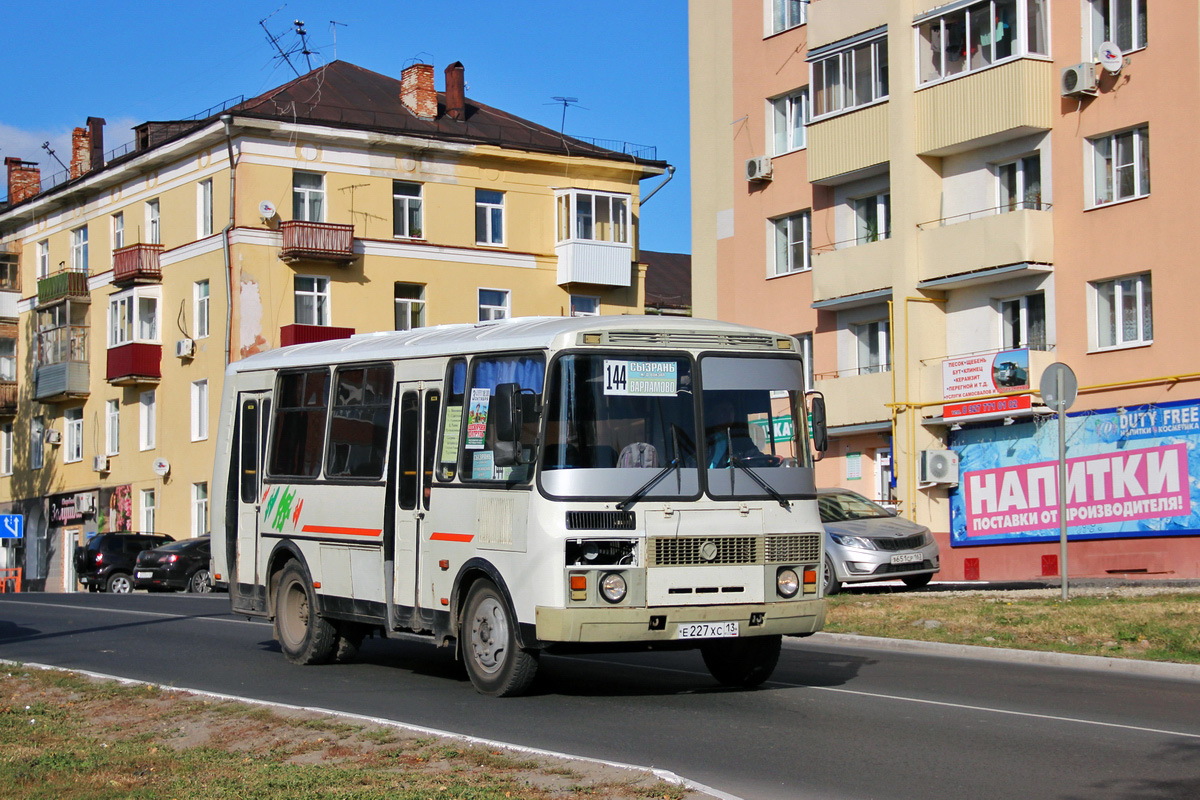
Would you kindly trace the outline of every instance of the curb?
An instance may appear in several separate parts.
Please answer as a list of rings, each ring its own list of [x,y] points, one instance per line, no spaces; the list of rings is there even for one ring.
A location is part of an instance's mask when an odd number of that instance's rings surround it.
[[[881,649],[897,652],[1025,664],[1060,667],[1181,680],[1200,681],[1200,665],[1051,652],[873,637],[859,635],[819,632],[806,639],[814,643],[865,649]]]

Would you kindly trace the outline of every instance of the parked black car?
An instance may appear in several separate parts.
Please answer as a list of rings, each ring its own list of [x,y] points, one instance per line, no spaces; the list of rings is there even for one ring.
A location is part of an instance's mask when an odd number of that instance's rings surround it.
[[[103,591],[117,593],[128,593],[132,591],[134,566],[138,555],[142,550],[154,548],[166,543],[174,541],[173,537],[163,534],[123,533],[104,533],[92,537],[85,545],[76,548],[74,563],[78,580],[92,591]]]
[[[213,586],[210,570],[211,547],[209,535],[196,538],[169,542],[153,549],[141,552],[137,557],[133,585],[135,589],[159,590],[166,589],[205,593],[212,592]]]

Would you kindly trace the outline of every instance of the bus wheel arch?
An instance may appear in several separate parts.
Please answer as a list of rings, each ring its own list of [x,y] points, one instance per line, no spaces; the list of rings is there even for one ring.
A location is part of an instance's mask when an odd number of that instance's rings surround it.
[[[311,583],[311,571],[305,558],[295,543],[288,540],[281,540],[274,547],[268,558],[263,583],[266,590],[265,601],[269,619],[273,619],[275,614],[276,596],[279,586],[279,582],[283,571],[289,562],[296,560]]]
[[[329,663],[339,650],[337,627],[320,614],[318,598],[309,571],[298,559],[286,559],[274,580],[276,584],[274,599],[274,635],[285,657],[294,663],[305,665]]]

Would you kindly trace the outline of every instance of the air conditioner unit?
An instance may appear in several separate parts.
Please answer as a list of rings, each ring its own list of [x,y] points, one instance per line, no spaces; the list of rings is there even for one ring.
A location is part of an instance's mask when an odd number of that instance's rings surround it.
[[[195,343],[193,339],[189,338],[185,338],[176,341],[176,357],[181,358],[190,358],[194,356],[195,348]]]
[[[1094,64],[1085,62],[1063,69],[1061,76],[1061,94],[1065,97],[1076,97],[1086,95],[1095,95],[1097,91],[1097,84]]]
[[[48,428],[44,430],[44,441],[47,443],[56,445],[61,444],[62,436],[61,432],[57,430]]]
[[[105,455],[99,455],[94,457],[93,462],[93,470],[97,472],[109,472],[109,458]]]
[[[770,156],[761,156],[747,159],[745,163],[745,176],[747,181],[769,181],[772,177],[772,161]]]
[[[959,461],[958,454],[951,450],[925,450],[920,453],[918,476],[919,482],[925,484],[941,484],[956,486],[959,480]]]

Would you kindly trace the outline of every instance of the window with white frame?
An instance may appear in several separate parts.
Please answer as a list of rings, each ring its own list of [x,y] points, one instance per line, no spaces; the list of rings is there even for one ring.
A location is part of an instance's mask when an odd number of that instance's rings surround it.
[[[1001,320],[1001,345],[1003,349],[1012,349],[1027,348],[1035,350],[1046,350],[1047,335],[1046,322],[1045,295],[1041,292],[998,301]]]
[[[119,347],[134,342],[152,344],[161,344],[159,330],[159,304],[161,287],[157,286],[137,287],[110,296],[109,307],[108,348]]]
[[[1040,154],[1036,153],[1005,163],[996,164],[995,169],[998,191],[998,209],[1001,214],[1021,209],[1039,210],[1043,208],[1042,199],[1041,166]]]
[[[150,533],[155,532],[156,518],[156,493],[155,489],[144,489],[140,491],[141,509],[140,532],[145,533]]]
[[[70,463],[82,461],[83,437],[83,408],[73,408],[64,410],[64,436],[63,459],[64,463]]]
[[[330,326],[330,278],[317,276],[294,276],[294,304],[295,322],[299,324],[319,326]]]
[[[810,87],[813,101],[812,116],[816,118],[874,103],[888,97],[888,49],[885,31],[872,40],[855,44],[827,55],[823,52],[812,59]]]
[[[504,193],[495,191],[476,189],[476,242],[480,244],[500,245],[504,244]]]
[[[422,201],[422,186],[418,183],[399,181],[393,181],[393,235],[397,238],[423,238]]]
[[[556,198],[558,241],[577,240],[609,242],[623,244],[629,244],[630,210],[629,195],[622,195],[571,190],[558,193]]]
[[[198,182],[197,187],[197,233],[199,237],[205,237],[212,234],[214,225],[213,218],[213,182],[211,178]]]
[[[30,461],[31,469],[41,469],[44,465],[44,460],[45,444],[44,440],[45,432],[45,423],[44,418],[40,416],[36,416],[31,419],[30,428]]]
[[[479,309],[479,321],[506,319],[510,316],[509,312],[510,292],[506,290],[486,289],[478,289]]]
[[[120,450],[120,401],[116,399],[106,400],[105,411],[105,454],[111,456],[118,455]]]
[[[1094,203],[1098,205],[1147,196],[1150,192],[1149,143],[1148,125],[1137,128],[1095,138],[1088,140],[1093,161]]]
[[[797,334],[795,336],[799,343],[799,353],[802,359],[805,380],[804,391],[813,391],[815,383],[815,377],[813,361],[813,334],[809,332]]]
[[[889,325],[887,319],[854,324],[852,328],[857,344],[857,366],[859,374],[885,372],[890,370],[889,347]]]
[[[124,216],[123,212],[117,212],[111,216],[112,234],[112,248],[115,250],[123,247],[125,243],[124,236]]]
[[[194,337],[198,339],[207,338],[210,334],[210,282],[206,279],[194,282],[193,287],[193,303]]]
[[[38,242],[36,246],[37,260],[37,277],[40,279],[48,277],[50,265],[49,262],[49,245],[48,240]]]
[[[805,125],[809,122],[809,91],[807,86],[786,95],[770,99],[772,122],[772,151],[775,156],[806,147]]]
[[[855,218],[855,244],[871,243],[890,237],[890,192],[882,192],[852,200]]]
[[[570,298],[571,317],[599,316],[600,312],[600,298],[593,296],[585,296],[572,294]]]
[[[947,12],[929,14],[918,18],[916,28],[918,52],[919,82],[925,84],[986,68],[1013,58],[1035,55],[1047,56],[1047,12],[1045,0],[982,0],[965,6],[957,5]]]
[[[13,425],[10,421],[9,423],[0,424],[0,475],[11,475],[13,471]]]
[[[1150,344],[1153,340],[1152,296],[1150,272],[1121,278],[1091,283],[1095,299],[1096,339],[1098,348],[1115,348]]]
[[[399,331],[410,330],[425,326],[425,304],[424,297],[425,285],[396,282],[394,287],[395,317],[395,329]]]
[[[16,368],[17,340],[14,338],[5,337],[0,339],[0,381],[16,381]]]
[[[140,393],[139,444],[140,450],[149,450],[156,448],[156,394],[154,390]]]
[[[293,171],[293,219],[298,221],[325,222],[325,201],[324,178],[323,174],[298,171]]]
[[[193,442],[208,439],[209,398],[207,379],[191,382],[191,438]]]
[[[810,213],[808,210],[777,219],[771,221],[774,241],[774,252],[772,270],[772,275],[782,275],[809,269],[811,265],[810,234]]]
[[[1090,46],[1088,50],[1088,60],[1099,60],[1097,53],[1100,44],[1111,41],[1124,53],[1147,47],[1147,0],[1088,0],[1088,10],[1090,18]]]
[[[146,202],[145,207],[145,212],[147,236],[146,241],[151,244],[161,244],[160,215],[160,203],[158,199],[154,199]]]
[[[209,534],[209,509],[208,486],[207,482],[192,483],[192,538]]]
[[[779,33],[806,23],[806,7],[809,0],[771,0],[771,33]]]
[[[71,251],[71,267],[73,271],[88,273],[88,230],[86,225],[70,231]]]

